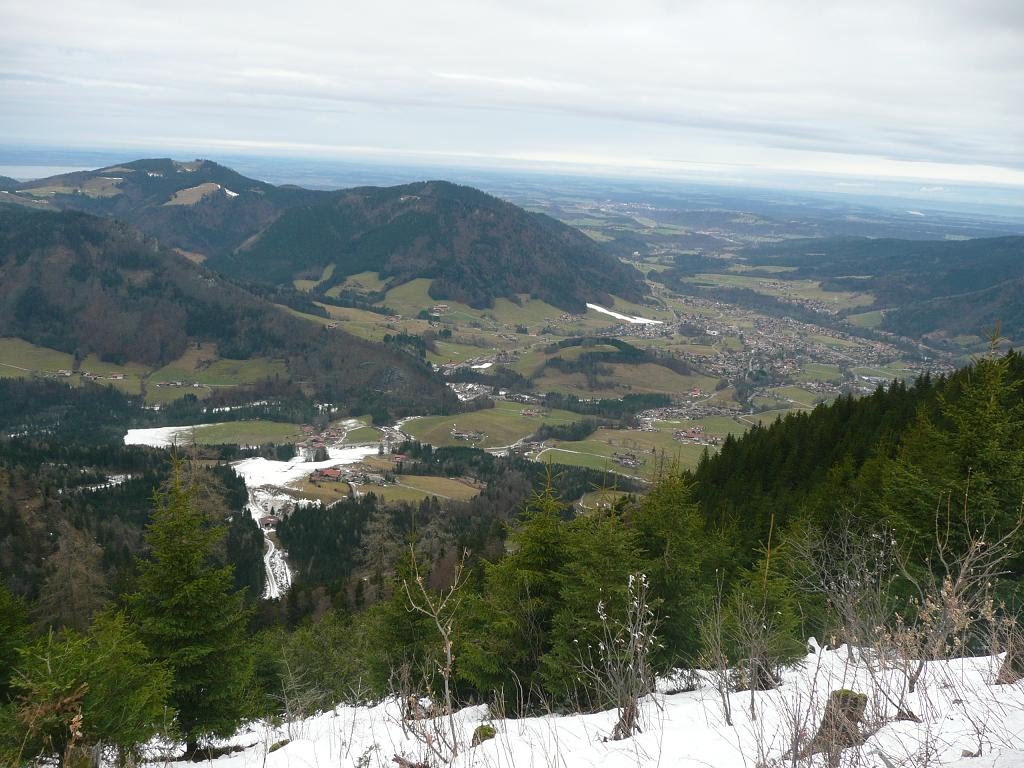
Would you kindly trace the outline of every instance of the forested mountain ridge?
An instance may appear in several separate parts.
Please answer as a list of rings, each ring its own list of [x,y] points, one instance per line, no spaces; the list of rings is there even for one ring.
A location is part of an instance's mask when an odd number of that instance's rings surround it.
[[[321,293],[342,282],[347,275],[376,270],[393,286],[421,276],[432,280],[432,297],[462,301],[477,307],[491,306],[495,298],[532,294],[566,310],[582,310],[587,301],[608,302],[612,293],[635,302],[648,292],[640,273],[579,231],[548,216],[530,212],[475,189],[438,180],[392,187],[367,187],[329,192],[274,185],[247,178],[212,161],[200,160],[184,163],[166,159],[149,159],[18,184],[0,199],[40,208],[77,210],[123,220],[196,260],[210,259],[210,266],[238,279],[290,287],[296,277],[320,278],[325,268],[333,264],[333,276],[318,287]]]
[[[333,265],[331,276],[316,287],[321,293],[343,282],[346,276],[374,270],[392,286],[420,277],[432,279],[430,294],[433,298],[461,301],[475,307],[491,306],[495,298],[530,294],[565,309],[582,310],[586,301],[607,301],[610,293],[638,301],[647,291],[638,271],[601,251],[594,242],[580,232],[545,215],[532,213],[472,188],[437,180],[387,188],[367,187],[338,192],[330,201],[289,209],[253,241],[230,256],[215,259],[211,265],[231,275],[282,284],[299,275],[318,279],[326,267]]]
[[[873,308],[886,309],[881,328],[914,337],[940,331],[953,336],[959,333],[974,334],[1001,321],[1004,333],[1015,340],[1024,337],[1024,320],[1019,299],[1024,283],[1024,237],[1009,236],[966,240],[932,241],[856,238],[838,238],[789,241],[747,249],[742,256],[751,265],[792,267],[785,277],[819,279],[824,290],[867,292],[875,297]]]
[[[0,210],[0,336],[14,336],[39,345],[82,356],[93,353],[110,362],[136,362],[157,368],[181,356],[190,341],[214,341],[222,357],[245,359],[258,356],[285,360],[291,379],[302,382],[314,393],[335,403],[382,401],[398,412],[413,408],[439,411],[452,397],[423,361],[334,329],[330,331],[308,320],[296,316],[178,254],[159,247],[157,243],[126,224],[77,212],[31,212],[12,207]]]

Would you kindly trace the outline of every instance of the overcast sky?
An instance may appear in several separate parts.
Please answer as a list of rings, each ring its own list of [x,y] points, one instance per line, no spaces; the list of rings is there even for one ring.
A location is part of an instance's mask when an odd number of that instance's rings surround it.
[[[731,2],[727,0],[492,0],[443,1],[175,0],[0,0],[0,142],[123,149],[130,153],[163,150],[187,157],[220,151],[495,164],[567,164],[644,173],[765,173],[790,171],[1024,185],[1024,0],[899,0]]]

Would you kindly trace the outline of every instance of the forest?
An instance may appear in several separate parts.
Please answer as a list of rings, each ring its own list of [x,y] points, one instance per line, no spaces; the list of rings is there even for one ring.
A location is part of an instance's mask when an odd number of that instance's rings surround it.
[[[987,356],[950,376],[891,384],[862,399],[843,398],[730,439],[690,473],[666,463],[649,487],[618,487],[615,502],[580,513],[562,500],[609,480],[461,448],[403,445],[401,472],[483,477],[487,489],[472,503],[386,505],[370,494],[333,508],[307,507],[287,518],[278,532],[295,562],[296,585],[280,603],[255,600],[255,577],[238,555],[258,544],[251,528],[235,522],[245,490],[227,468],[120,448],[65,448],[14,441],[3,444],[0,548],[5,575],[19,557],[23,563],[0,593],[0,752],[7,764],[27,764],[41,754],[70,765],[97,750],[128,766],[142,743],[160,733],[178,738],[190,755],[211,755],[211,743],[251,717],[297,718],[344,703],[428,695],[445,708],[484,702],[510,716],[616,709],[615,739],[635,733],[636,700],[651,689],[655,676],[704,670],[724,692],[771,689],[783,670],[804,656],[807,636],[903,654],[906,686],[912,691],[922,671],[913,662],[1008,650],[999,677],[1024,677],[1018,620],[1021,599],[1024,474],[1024,360],[1015,352]],[[34,551],[22,528],[57,521],[74,529],[53,553]],[[130,473],[134,479],[108,490],[69,492],[98,478],[77,470],[87,465]],[[115,698],[123,707],[116,723],[100,715]],[[135,545],[117,547],[134,519]],[[900,693],[903,716],[917,717]],[[68,596],[58,606],[45,598],[54,593]]]

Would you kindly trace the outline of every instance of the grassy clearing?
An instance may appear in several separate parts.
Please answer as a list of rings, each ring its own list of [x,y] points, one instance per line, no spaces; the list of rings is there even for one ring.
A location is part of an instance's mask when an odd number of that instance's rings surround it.
[[[292,485],[293,490],[298,497],[329,504],[333,503],[348,497],[351,489],[347,483],[341,482],[322,482],[314,483],[306,479]]]
[[[854,292],[827,291],[822,289],[819,281],[788,279],[780,274],[736,274],[702,273],[686,279],[688,282],[708,287],[736,287],[749,289],[765,295],[783,299],[824,302],[839,310],[852,309],[872,305],[875,301],[875,297],[868,293]]]
[[[349,276],[339,285],[327,291],[327,295],[336,297],[343,289],[352,290],[359,292],[378,292],[383,290],[385,286],[385,281],[381,279],[380,273],[367,271]],[[322,280],[327,279],[322,277]]]
[[[837,366],[827,364],[809,363],[801,367],[799,376],[803,380],[826,382],[837,382],[841,381],[843,377],[840,368]]]
[[[748,429],[749,425],[730,417],[720,416],[713,416],[701,419],[682,419],[670,421],[654,421],[654,426],[662,431],[672,432],[679,429],[688,429],[698,426],[702,426],[708,436],[724,437],[729,434],[740,435]]]
[[[480,493],[480,488],[468,482],[455,478],[409,475],[398,475],[396,479],[396,485],[403,488],[419,491],[426,496],[436,496],[441,498],[464,501],[474,498]]]
[[[811,391],[795,386],[785,386],[776,388],[769,390],[774,396],[786,401],[792,401],[798,404],[810,407],[814,407],[821,396]]]
[[[541,460],[549,458],[549,454],[556,454],[557,458],[550,456],[551,460],[591,467],[608,469],[625,474],[649,476],[663,460],[687,468],[695,467],[706,447],[700,445],[680,442],[674,439],[673,430],[686,425],[681,424],[655,432],[644,432],[633,430],[599,429],[587,440],[572,442],[559,442],[550,450],[541,453]],[[624,467],[614,462],[615,453],[635,455],[640,461],[640,468]],[[731,431],[738,433],[742,431],[739,425],[733,424],[721,434]]]
[[[0,337],[0,376],[18,378],[30,377],[34,374],[54,374],[59,370],[71,370],[74,358],[70,354],[32,344],[21,339]]]
[[[346,444],[360,444],[378,442],[380,439],[380,431],[374,427],[362,426],[349,431],[346,435],[344,442]]]
[[[407,422],[403,429],[419,440],[437,446],[468,445],[484,448],[492,448],[510,445],[531,434],[543,423],[567,423],[583,419],[581,415],[565,411],[553,410],[539,416],[522,416],[525,406],[515,403],[497,402],[495,408],[448,416],[434,416],[417,418]],[[472,431],[484,433],[485,438],[477,442],[457,440],[450,434],[453,427],[457,427],[459,431]]]
[[[150,378],[150,383],[177,381],[197,382],[209,386],[232,386],[254,383],[263,379],[276,376],[287,376],[287,371],[284,361],[267,358],[253,358],[246,360],[223,359],[218,357],[215,346],[210,344],[191,345],[180,358],[154,372]]]
[[[883,310],[875,310],[873,311],[848,315],[845,320],[858,327],[867,328],[878,328],[882,323],[884,316]]]
[[[197,186],[177,191],[172,198],[163,204],[165,206],[189,206],[194,205],[201,201],[204,197],[214,193],[220,189],[220,185],[213,182],[207,182]]]
[[[479,322],[480,312],[464,304],[448,300],[440,300],[430,297],[428,291],[432,280],[425,278],[417,278],[387,291],[383,304],[401,314],[414,317],[422,310],[428,310],[438,304],[445,304],[450,308],[441,316],[445,319],[459,323]]]
[[[414,503],[418,502],[433,495],[412,487],[393,485],[384,486],[370,485],[358,486],[358,491],[361,495],[371,493],[389,503],[401,503],[403,502]]]
[[[299,424],[274,422],[263,420],[250,420],[223,423],[198,428],[194,431],[196,442],[204,445],[219,444],[258,445],[269,443],[289,443],[300,439],[302,435],[301,428]]]
[[[651,477],[662,461],[688,468],[696,467],[705,450],[704,446],[676,441],[670,432],[647,433],[629,430],[601,430],[596,431],[588,440],[557,443],[554,447],[541,452],[537,458],[542,461],[548,461],[611,471],[633,476]],[[614,453],[635,455],[641,463],[639,467],[624,467],[614,461]]]

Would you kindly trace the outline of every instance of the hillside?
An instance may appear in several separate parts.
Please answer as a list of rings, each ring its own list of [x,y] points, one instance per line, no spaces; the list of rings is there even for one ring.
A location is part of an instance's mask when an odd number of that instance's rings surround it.
[[[0,209],[0,336],[13,336],[82,358],[92,353],[110,363],[137,363],[154,368],[175,360],[194,342],[213,342],[223,358],[244,359],[259,357],[285,360],[290,377],[320,397],[341,403],[381,401],[401,411],[412,406],[439,411],[448,400],[447,390],[424,363],[404,354],[301,318],[166,249],[125,224],[78,213],[26,212],[19,208]]]
[[[794,241],[749,249],[742,254],[750,265],[795,268],[784,275],[785,279],[819,279],[823,290],[866,292],[876,298],[872,309],[886,309],[882,328],[906,335],[919,336],[940,332],[950,335],[978,334],[1002,321],[1003,332],[1015,340],[1024,337],[1024,317],[1021,313],[1019,299],[1024,273],[1024,237],[1004,237],[954,241],[918,241],[887,239],[845,238]]]
[[[329,202],[289,209],[256,239],[231,256],[214,260],[212,265],[232,275],[283,284],[297,277],[319,278],[326,267],[333,266],[332,276],[317,287],[321,291],[329,290],[351,275],[374,270],[392,286],[417,278],[431,278],[430,295],[436,299],[450,299],[478,307],[491,307],[495,298],[530,294],[566,310],[582,310],[586,301],[606,301],[611,293],[636,301],[646,292],[639,272],[603,252],[585,235],[547,216],[529,212],[474,189],[436,181],[386,188],[359,188],[339,193]]]
[[[531,294],[563,309],[581,311],[587,301],[607,302],[611,293],[635,301],[647,293],[641,275],[580,232],[545,215],[532,213],[474,189],[436,181],[386,188],[368,187],[331,192],[272,185],[247,178],[212,161],[179,162],[167,159],[149,159],[18,184],[4,197],[33,207],[76,210],[123,220],[196,260],[210,259],[210,266],[234,278],[290,287],[294,278],[319,278],[327,266],[334,265],[333,277],[318,288],[325,292],[355,273],[377,271],[393,286],[418,277],[432,279],[431,296],[483,307],[491,307],[495,298]]]
[[[245,177],[230,169],[210,161],[179,162],[168,159],[144,159],[92,171],[70,173],[15,185],[16,197],[59,210],[71,209],[114,218],[133,224],[146,233],[159,238],[161,243],[201,258],[233,249],[276,218],[284,208],[315,197],[317,193],[289,187],[280,188]]]

